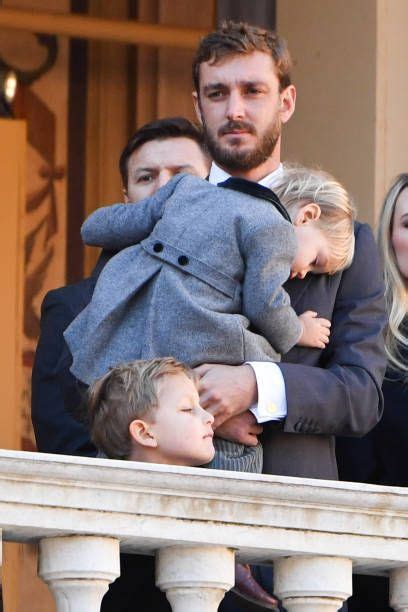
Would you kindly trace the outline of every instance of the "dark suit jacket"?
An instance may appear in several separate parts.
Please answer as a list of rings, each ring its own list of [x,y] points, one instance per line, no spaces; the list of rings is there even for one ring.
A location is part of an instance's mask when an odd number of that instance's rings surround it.
[[[287,397],[288,413],[282,429],[276,429],[276,424],[266,425],[263,438],[264,452],[264,473],[317,478],[337,479],[334,436],[362,436],[374,427],[381,415],[382,409],[381,387],[385,366],[382,332],[386,320],[384,308],[382,275],[376,246],[370,228],[366,225],[356,224],[356,250],[352,266],[344,272],[332,276],[322,275],[308,275],[305,280],[294,280],[286,284],[293,305],[298,314],[306,310],[313,310],[332,321],[330,342],[324,350],[295,347],[284,357],[280,367],[284,377]]]

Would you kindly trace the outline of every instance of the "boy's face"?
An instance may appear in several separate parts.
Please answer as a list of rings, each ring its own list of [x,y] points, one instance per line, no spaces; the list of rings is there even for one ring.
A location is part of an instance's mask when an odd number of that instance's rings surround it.
[[[194,382],[183,373],[173,375],[166,375],[158,381],[158,394],[159,406],[153,413],[151,419],[145,419],[150,439],[150,457],[152,462],[189,466],[197,466],[210,462],[214,455],[213,436],[212,424],[215,418],[200,406],[198,393]]]
[[[291,266],[291,273],[290,278],[303,278],[310,272],[317,274],[322,274],[330,272],[333,268],[330,253],[330,245],[327,237],[317,223],[321,213],[319,206],[313,202],[302,205],[293,220],[294,228],[297,241],[297,252]]]

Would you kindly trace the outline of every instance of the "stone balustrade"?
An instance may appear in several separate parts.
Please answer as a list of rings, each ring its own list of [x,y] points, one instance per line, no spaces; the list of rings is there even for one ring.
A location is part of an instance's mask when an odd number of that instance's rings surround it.
[[[327,481],[221,472],[201,469],[9,451],[0,451],[0,525],[4,541],[39,541],[39,574],[53,592],[58,612],[98,612],[104,592],[119,573],[119,550],[156,556],[156,578],[158,586],[165,591],[174,612],[215,612],[224,594],[234,583],[234,556],[243,562],[274,563],[276,592],[289,612],[335,612],[352,592],[352,572],[390,575],[391,606],[398,611],[408,611],[408,493],[406,489]]]

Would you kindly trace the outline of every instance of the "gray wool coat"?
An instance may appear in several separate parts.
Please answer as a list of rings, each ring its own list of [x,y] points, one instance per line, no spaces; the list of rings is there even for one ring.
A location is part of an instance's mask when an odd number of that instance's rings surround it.
[[[239,364],[249,360],[278,360],[280,353],[286,353],[299,339],[301,328],[299,320],[282,285],[289,276],[291,263],[296,251],[296,242],[293,227],[269,201],[213,185],[192,175],[178,175],[148,199],[132,205],[115,205],[99,209],[86,220],[82,229],[84,243],[111,249],[123,249],[108,262],[100,275],[91,301],[66,330],[64,336],[73,357],[72,372],[79,379],[88,384],[112,366],[125,361],[171,355],[192,366],[207,362],[230,364]],[[258,335],[248,329],[251,324],[263,335]]]

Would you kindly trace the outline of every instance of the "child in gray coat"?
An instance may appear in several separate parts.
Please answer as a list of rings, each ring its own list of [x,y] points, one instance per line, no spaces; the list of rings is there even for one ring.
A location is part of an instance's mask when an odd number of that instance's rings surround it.
[[[286,171],[277,190],[290,212],[293,225],[273,193],[259,185],[238,179],[230,179],[224,187],[217,187],[190,175],[178,175],[150,198],[133,205],[116,205],[100,209],[89,217],[82,228],[83,242],[109,249],[124,249],[108,262],[98,280],[92,300],[65,332],[65,338],[73,356],[72,373],[87,384],[102,375],[110,366],[132,359],[149,359],[170,354],[192,366],[209,362],[235,365],[248,361],[276,361],[295,344],[323,348],[328,341],[330,323],[310,311],[297,316],[282,285],[290,277],[303,277],[310,271],[316,273],[333,273],[346,267],[352,260],[354,244],[353,213],[347,193],[331,176],[294,167]],[[261,471],[261,448],[253,449],[225,441],[216,441],[217,454],[212,466],[232,470]],[[249,329],[250,325],[263,335],[258,334]]]

